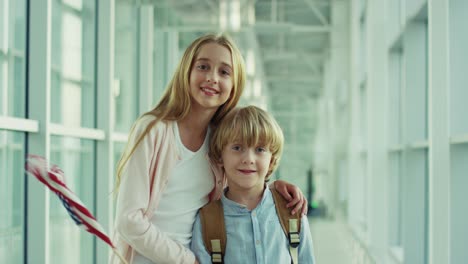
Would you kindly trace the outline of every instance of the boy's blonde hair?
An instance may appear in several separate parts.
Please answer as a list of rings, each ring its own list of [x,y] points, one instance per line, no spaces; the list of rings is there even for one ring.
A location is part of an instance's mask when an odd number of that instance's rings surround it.
[[[279,161],[281,156],[284,143],[284,137],[281,128],[272,116],[265,111],[255,106],[248,106],[246,107],[236,108],[227,114],[213,133],[210,141],[209,156],[212,161],[216,163],[222,162],[222,153],[224,148],[229,144],[234,142],[248,146],[266,146],[272,154],[269,169],[264,181],[268,181],[271,175],[279,165]]]
[[[163,120],[180,120],[187,116],[191,108],[190,82],[190,75],[193,63],[199,53],[202,46],[211,43],[215,43],[227,48],[231,52],[233,75],[233,87],[230,96],[226,102],[220,106],[212,118],[210,122],[212,126],[216,126],[228,112],[236,106],[244,89],[246,77],[246,72],[244,60],[240,51],[230,37],[221,33],[219,34],[210,34],[204,35],[194,40],[185,51],[175,71],[173,76],[157,106],[150,111],[142,115],[152,115],[156,117],[156,121],[150,123],[142,134],[138,138],[133,146],[127,144],[123,153],[117,165],[116,186],[115,191],[118,191],[124,166],[139,144],[157,122]],[[134,126],[129,133],[133,133]]]

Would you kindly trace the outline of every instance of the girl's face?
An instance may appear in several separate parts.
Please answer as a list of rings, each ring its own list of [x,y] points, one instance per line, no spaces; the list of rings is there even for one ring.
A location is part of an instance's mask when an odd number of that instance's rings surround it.
[[[265,183],[265,179],[269,169],[272,157],[272,154],[267,146],[260,145],[254,146],[247,146],[241,143],[232,142],[225,146],[222,152],[222,163],[228,183],[228,187],[243,190],[263,189]]]
[[[206,109],[211,109],[215,111],[229,99],[233,86],[233,72],[232,57],[230,51],[225,47],[216,43],[209,43],[202,46],[194,61],[191,71],[190,78],[190,93],[192,101],[192,107],[200,107]]]

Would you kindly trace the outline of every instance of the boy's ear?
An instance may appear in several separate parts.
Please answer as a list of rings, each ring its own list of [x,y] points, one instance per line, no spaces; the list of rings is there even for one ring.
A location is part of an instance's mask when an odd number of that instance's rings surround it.
[[[272,157],[270,161],[269,168],[270,171],[276,163],[277,161],[278,160],[274,157]]]

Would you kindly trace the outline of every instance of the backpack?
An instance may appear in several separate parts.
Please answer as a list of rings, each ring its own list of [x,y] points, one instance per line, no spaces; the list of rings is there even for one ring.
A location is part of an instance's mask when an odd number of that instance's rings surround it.
[[[226,246],[226,232],[223,209],[221,200],[214,200],[209,203],[200,209],[200,217],[202,229],[202,234],[205,247],[209,254],[211,255],[212,263],[223,263]],[[274,185],[270,185],[270,190],[272,194],[279,219],[283,230],[289,242],[289,249],[293,264],[297,264],[298,247],[300,242],[301,216],[299,212],[291,216],[289,209],[286,207],[287,201],[275,189]]]

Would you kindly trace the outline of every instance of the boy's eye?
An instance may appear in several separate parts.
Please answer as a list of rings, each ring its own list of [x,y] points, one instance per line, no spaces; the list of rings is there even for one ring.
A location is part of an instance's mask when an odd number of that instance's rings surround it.
[[[257,152],[267,152],[267,148],[263,147],[258,147],[256,148]]]
[[[241,146],[239,145],[234,145],[230,148],[235,151],[240,151],[241,150]]]

